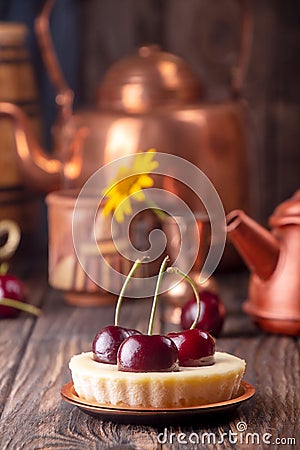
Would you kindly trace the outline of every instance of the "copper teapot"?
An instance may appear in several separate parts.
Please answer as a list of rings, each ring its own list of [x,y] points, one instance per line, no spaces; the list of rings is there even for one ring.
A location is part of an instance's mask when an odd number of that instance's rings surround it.
[[[227,215],[227,227],[228,235],[251,271],[249,290],[249,300],[244,304],[244,308],[264,330],[271,332],[292,335],[300,335],[300,189],[291,198],[279,205],[269,219],[269,223],[272,228],[270,233],[240,210],[233,211]]]
[[[226,211],[236,208],[249,208],[248,163],[248,140],[246,122],[247,110],[241,95],[250,48],[251,20],[246,2],[241,0],[242,7],[240,50],[238,60],[232,76],[232,98],[224,103],[205,103],[204,88],[186,62],[177,56],[160,50],[157,46],[143,46],[138,52],[115,63],[107,72],[97,92],[97,101],[94,110],[73,112],[73,100],[74,94],[67,84],[60,69],[53,47],[49,29],[49,17],[55,0],[47,0],[36,22],[36,30],[46,66],[57,93],[58,118],[54,127],[54,151],[50,156],[43,151],[31,132],[27,118],[16,106],[6,103],[0,103],[0,117],[10,118],[14,124],[16,145],[19,161],[29,185],[48,192],[56,188],[66,188],[81,187],[94,171],[116,158],[151,148],[183,157],[196,165],[210,178],[220,195]],[[193,199],[179,184],[174,191],[193,208]]]

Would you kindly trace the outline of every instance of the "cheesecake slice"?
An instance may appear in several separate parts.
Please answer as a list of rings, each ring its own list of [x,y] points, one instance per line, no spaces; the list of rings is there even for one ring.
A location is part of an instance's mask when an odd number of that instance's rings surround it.
[[[69,363],[75,390],[79,397],[88,401],[94,401],[98,403],[118,407],[125,406],[151,408],[171,408],[197,406],[229,400],[237,396],[243,374],[245,370],[245,361],[228,353],[215,352],[215,365],[196,367],[180,367],[179,371],[173,372],[141,372],[135,373],[118,371],[116,365],[105,364],[94,361],[92,352],[87,352],[72,357]]]

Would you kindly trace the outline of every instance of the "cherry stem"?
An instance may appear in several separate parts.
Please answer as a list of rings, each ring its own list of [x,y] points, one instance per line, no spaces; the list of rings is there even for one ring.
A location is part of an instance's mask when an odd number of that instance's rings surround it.
[[[192,329],[196,328],[200,315],[201,308],[200,297],[195,283],[190,276],[189,276],[176,267],[171,267],[167,269],[168,274],[169,273],[174,273],[179,275],[185,279],[187,281],[188,281],[192,288],[196,298],[197,304],[197,313],[193,323],[192,324],[190,328],[191,329]]]
[[[122,287],[117,301],[115,312],[115,318],[114,322],[115,326],[118,326],[119,322],[119,320],[120,310],[124,295],[125,291],[130,280],[136,271],[145,259],[146,259],[150,258],[146,256],[136,260],[128,274]]]
[[[34,315],[39,316],[41,315],[41,311],[40,309],[36,307],[17,300],[6,298],[1,298],[0,301],[0,305],[4,305],[7,306],[24,311]]]
[[[151,209],[156,215],[158,218],[162,220],[166,218],[167,214],[154,203],[151,199],[147,198],[146,197],[146,201],[148,205]]]
[[[152,335],[156,310],[157,309],[158,297],[160,287],[165,269],[168,261],[169,261],[169,257],[167,256],[166,256],[163,261],[160,267],[157,280],[154,296],[152,306],[151,312],[148,329],[148,335]]]

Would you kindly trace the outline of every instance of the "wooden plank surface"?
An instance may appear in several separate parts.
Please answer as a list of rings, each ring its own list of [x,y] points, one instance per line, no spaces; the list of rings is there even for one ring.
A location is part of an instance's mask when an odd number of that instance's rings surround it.
[[[241,406],[237,416],[230,421],[224,420],[219,424],[206,426],[198,425],[191,427],[173,427],[168,429],[169,442],[162,447],[165,449],[177,449],[182,448],[178,442],[178,436],[183,432],[188,443],[184,448],[191,449],[196,447],[191,444],[189,439],[195,442],[192,432],[199,436],[200,442],[204,444],[202,448],[210,448],[205,432],[213,433],[210,442],[215,444],[213,448],[220,449],[231,449],[237,442],[237,448],[247,448],[264,449],[269,441],[273,448],[296,448],[300,438],[299,429],[299,406],[300,402],[299,387],[299,347],[291,338],[269,337],[263,335],[257,338],[242,339],[238,342],[230,340],[220,339],[218,347],[223,350],[234,353],[247,361],[245,379],[256,387],[257,391],[254,399]],[[296,440],[294,444],[284,445],[291,438]],[[170,441],[172,431],[175,436],[171,445]],[[276,439],[280,439],[283,444],[276,444]],[[227,436],[222,438],[224,432]]]
[[[139,427],[138,432],[135,426],[118,426],[93,419],[64,403],[60,397],[60,387],[71,379],[68,367],[68,361],[72,355],[90,349],[91,342],[98,329],[113,322],[113,307],[103,307],[96,310],[92,309],[78,309],[70,307],[64,304],[61,297],[56,292],[50,291],[47,297],[43,316],[35,323],[28,344],[20,358],[18,370],[1,418],[0,425],[1,432],[0,449],[15,449],[24,448],[28,449],[57,447],[62,449],[98,448],[99,444],[106,447],[122,445],[122,448],[155,448],[152,444],[155,439],[155,431],[148,427]],[[146,322],[149,315],[147,309],[151,306],[148,301],[146,307],[142,300],[134,305],[135,314],[132,314],[132,304],[125,304],[120,318],[121,322],[125,320],[128,326],[138,326],[141,330],[146,331]],[[15,321],[17,327],[21,322]]]
[[[23,314],[17,319],[0,319],[0,407],[0,417],[8,395],[11,389],[15,376],[23,357],[29,339],[34,327],[36,320],[34,316],[27,314]],[[27,280],[28,274],[27,270],[23,271],[19,275],[18,270],[16,276],[21,279],[26,287],[31,303],[37,306],[42,306],[43,294],[47,288],[45,280],[45,276],[41,275]],[[14,270],[10,273],[15,273]]]
[[[236,415],[207,420],[199,417],[193,424],[155,427],[144,425],[120,425],[89,416],[60,400],[60,387],[70,379],[68,361],[73,354],[89,350],[93,336],[103,326],[113,322],[114,306],[81,309],[68,306],[64,303],[60,294],[49,289],[46,297],[42,316],[36,321],[23,316],[12,323],[14,328],[7,330],[5,342],[9,341],[11,330],[15,333],[11,344],[1,349],[1,374],[5,374],[2,385],[1,398],[4,406],[0,422],[0,449],[43,449],[48,448],[71,449],[100,449],[104,448],[127,449],[162,449],[200,448],[194,443],[197,435],[205,440],[201,448],[213,448],[207,439],[216,439],[215,449],[240,448],[266,448],[266,444],[262,442],[263,437],[274,443],[276,438],[284,439],[293,438],[300,442],[299,430],[300,380],[299,339],[265,334],[257,329],[242,311],[242,302],[246,297],[247,274],[223,274],[218,278],[219,286],[228,314],[223,333],[217,342],[217,349],[233,353],[247,361],[245,379],[256,387],[256,396],[241,406]],[[124,301],[120,322],[146,331],[151,304],[149,300]],[[259,439],[253,446],[244,442],[247,432],[251,434],[249,439]],[[164,329],[174,329],[174,325],[162,323]],[[36,296],[44,297],[42,290],[36,289]],[[159,329],[161,317],[157,317],[156,333]],[[243,432],[238,430],[242,423],[248,428]],[[9,365],[6,369],[2,358],[7,359]],[[294,446],[285,444],[285,448],[298,448]],[[241,441],[236,444],[231,441],[237,438]],[[284,448],[275,444],[271,448]],[[222,433],[227,433],[222,442]],[[18,340],[17,329],[21,332]],[[11,362],[11,355],[16,353]],[[186,445],[179,441],[186,440]]]

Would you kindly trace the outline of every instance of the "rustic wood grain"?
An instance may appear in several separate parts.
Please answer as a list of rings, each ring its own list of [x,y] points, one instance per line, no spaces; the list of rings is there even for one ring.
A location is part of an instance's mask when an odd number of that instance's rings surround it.
[[[242,304],[247,294],[248,272],[217,275],[218,286],[228,313],[224,329],[217,342],[217,349],[235,354],[247,361],[245,379],[256,387],[256,396],[241,406],[236,414],[211,418],[199,417],[191,423],[171,426],[162,423],[160,427],[133,425],[121,425],[89,416],[62,401],[60,394],[61,386],[71,379],[67,363],[73,354],[90,349],[91,341],[98,328],[113,322],[114,310],[113,306],[94,308],[76,308],[67,306],[58,292],[50,290],[44,295],[44,277],[35,288],[35,300],[39,302],[45,299],[42,316],[36,320],[20,317],[14,321],[4,334],[1,328],[1,394],[3,410],[0,422],[0,449],[58,448],[63,449],[100,449],[104,448],[127,449],[191,449],[200,447],[188,441],[206,433],[214,433],[217,441],[213,448],[220,449],[241,448],[266,449],[265,443],[255,441],[254,445],[243,443],[247,432],[256,439],[262,440],[264,433],[270,433],[272,443],[277,438],[295,438],[299,444],[300,366],[300,348],[299,339],[266,334],[257,329],[242,311]],[[146,331],[151,303],[151,299],[131,300],[126,299],[123,305],[120,320],[122,324]],[[161,325],[165,330],[174,326],[163,322],[158,313],[155,332],[159,331]],[[213,435],[207,435],[201,448],[212,448],[212,443],[206,440]],[[247,429],[244,433],[238,431],[239,422],[245,422]],[[240,443],[234,444],[228,437],[230,430],[233,434],[230,439],[238,438]],[[166,432],[167,442],[159,434]],[[284,445],[285,448],[296,448],[295,445]],[[180,443],[180,439],[187,439],[187,444]],[[228,433],[222,443],[222,433]],[[272,448],[284,448],[273,444]],[[3,359],[9,362],[4,364]]]
[[[32,289],[31,302],[43,306],[43,316],[38,319],[22,314],[17,320],[0,320],[0,448],[8,450],[57,448],[62,449],[165,449],[200,448],[190,443],[185,445],[178,443],[179,433],[216,433],[217,439],[223,433],[236,432],[239,421],[245,421],[249,433],[257,433],[261,441],[264,432],[272,434],[271,443],[275,442],[275,438],[296,438],[296,444],[273,444],[272,448],[294,449],[300,446],[299,424],[300,348],[299,339],[266,334],[260,331],[242,311],[242,304],[247,296],[248,273],[218,275],[218,281],[227,312],[227,317],[223,331],[217,342],[217,349],[230,352],[245,359],[247,363],[245,378],[257,388],[255,397],[241,406],[235,416],[209,420],[198,420],[193,425],[167,426],[168,435],[173,434],[173,443],[159,444],[157,437],[164,427],[156,428],[148,426],[119,425],[90,417],[60,399],[60,387],[71,378],[67,364],[71,355],[89,349],[92,338],[99,328],[113,322],[113,306],[94,309],[79,309],[66,306],[59,293],[46,288],[46,275],[34,276],[30,260],[26,264],[25,277]],[[81,65],[84,103],[94,103],[96,87],[110,65],[142,44],[151,41],[162,45],[164,49],[179,54],[188,61],[207,87],[207,95],[210,100],[223,101],[228,95],[230,69],[236,58],[238,9],[235,1],[181,0],[90,0],[82,5],[82,33],[83,49]],[[254,32],[252,51],[245,89],[245,96],[249,105],[249,138],[251,142],[251,162],[252,185],[256,217],[264,222],[277,204],[299,188],[299,106],[300,94],[298,78],[300,37],[298,1],[264,0],[253,0]],[[146,331],[150,301],[125,301],[120,323]],[[216,443],[215,449],[246,448],[264,449],[270,446],[263,443],[245,444],[239,433],[240,442],[236,444],[225,439],[223,443]],[[174,325],[165,322],[158,315],[154,332],[174,330]],[[201,448],[213,448],[206,442]]]
[[[36,317],[22,312],[18,319],[0,319],[0,408],[0,417],[6,401],[13,383],[16,373],[21,362],[29,339],[36,321]],[[46,289],[45,276],[41,275],[35,276],[27,281],[29,266],[33,266],[29,263],[25,270],[20,270],[14,266],[10,273],[14,273],[23,281],[28,293],[28,302],[37,306],[42,306],[43,294]]]
[[[0,328],[0,371],[1,375],[0,380],[0,415],[2,411],[13,383],[15,374],[22,358],[24,349],[26,348],[26,342],[33,327],[34,319],[30,318],[26,318],[22,322],[13,320],[7,319],[1,319]],[[22,326],[20,330],[20,323],[22,323]]]
[[[217,276],[219,290],[226,308],[227,314],[225,325],[221,334],[217,341],[217,350],[231,353],[246,360],[247,365],[244,379],[256,387],[256,394],[254,398],[240,407],[236,415],[232,417],[227,416],[207,421],[200,418],[191,426],[166,427],[168,440],[161,448],[166,449],[178,449],[183,448],[180,439],[187,441],[183,447],[189,449],[200,448],[189,441],[196,442],[194,432],[201,440],[201,435],[208,432],[215,434],[210,436],[203,435],[203,442],[201,448],[212,448],[212,442],[207,439],[217,439],[213,448],[220,449],[229,449],[234,447],[234,439],[239,439],[237,448],[247,448],[255,439],[253,448],[264,449],[266,444],[262,441],[264,433],[269,433],[273,436],[265,436],[273,443],[276,438],[295,438],[298,443],[300,436],[299,432],[300,394],[299,390],[300,382],[299,340],[291,338],[265,334],[259,330],[242,310],[242,303],[247,297],[247,290],[248,272],[230,274],[221,274]],[[238,422],[246,422],[247,430],[243,433],[238,431]],[[164,328],[168,331],[175,326],[167,323]],[[273,444],[271,448],[283,448],[283,446]],[[222,433],[228,434],[222,443]],[[229,431],[238,435],[233,435],[229,438]],[[245,443],[246,437],[250,444]]]
[[[24,448],[28,449],[41,448],[82,449],[86,445],[90,448],[121,448],[152,449],[156,448],[155,432],[151,427],[119,426],[93,419],[64,403],[60,397],[60,387],[70,379],[68,364],[70,357],[74,354],[89,350],[93,337],[100,328],[113,322],[113,307],[77,309],[65,305],[60,295],[51,290],[47,297],[43,316],[35,323],[27,346],[19,347],[19,367],[1,418],[0,427],[2,431],[0,439],[1,449]],[[142,331],[146,331],[150,302],[146,300],[135,301],[134,314],[132,314],[132,301],[125,301],[120,320],[131,326],[138,326]],[[7,368],[8,375],[13,376],[13,368]]]
[[[300,438],[299,427],[299,412],[300,396],[298,387],[300,382],[299,369],[299,349],[293,339],[265,335],[261,334],[257,337],[247,338],[242,337],[238,340],[226,339],[219,339],[217,349],[229,352],[247,360],[247,366],[245,380],[256,386],[257,391],[255,397],[246,404],[240,407],[236,416],[220,418],[219,423],[214,420],[203,425],[200,420],[191,427],[167,427],[168,442],[161,448],[166,449],[178,449],[183,448],[178,441],[181,432],[185,434],[185,440],[189,443],[183,447],[189,449],[200,448],[191,444],[189,440],[196,441],[191,433],[196,433],[200,439],[204,439],[202,448],[212,448],[207,439],[203,433],[208,432],[213,433],[216,440],[213,448],[219,449],[227,449],[234,448],[234,440],[238,439],[237,448],[248,448],[246,439],[251,443],[254,438],[254,445],[249,448],[262,449],[267,448],[262,438],[269,439],[272,444],[272,448],[295,448],[295,444],[290,446],[276,445],[276,439],[295,438],[298,443]],[[247,429],[243,432],[239,431],[239,422],[245,422]],[[227,433],[227,435],[222,443],[222,433]],[[237,434],[229,437],[230,431]],[[264,434],[269,432],[271,436]]]

